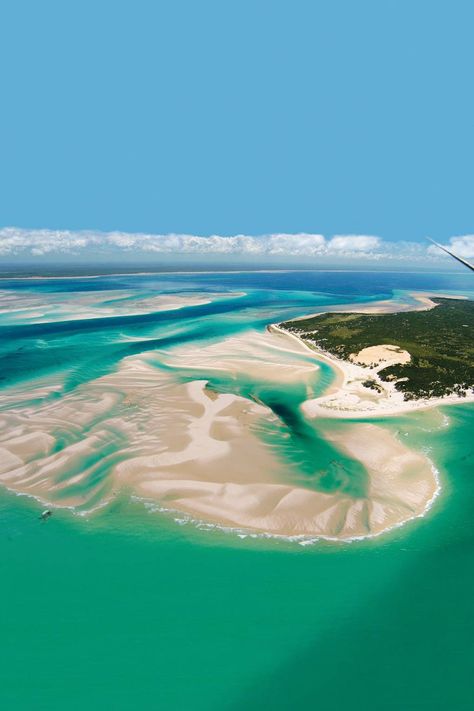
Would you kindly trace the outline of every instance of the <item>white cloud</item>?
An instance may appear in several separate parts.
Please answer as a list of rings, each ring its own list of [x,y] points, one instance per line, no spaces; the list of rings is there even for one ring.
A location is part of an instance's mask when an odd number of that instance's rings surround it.
[[[78,231],[37,229],[7,228],[0,229],[0,255],[43,255],[80,254],[87,250],[94,254],[133,254],[138,257],[142,254],[194,255],[198,254],[224,256],[289,257],[343,259],[398,260],[417,261],[429,259],[436,261],[443,253],[435,247],[415,242],[387,242],[376,236],[364,235],[336,235],[329,239],[320,234],[304,233],[289,234],[283,233],[256,236],[240,234],[232,236],[211,235],[205,236],[186,234],[147,234],[141,233]],[[474,256],[474,236],[468,235],[461,237],[452,237],[450,246],[462,256]]]
[[[0,254],[7,255],[28,252],[34,255],[43,255],[49,253],[73,252],[99,243],[98,235],[86,232],[54,231],[45,229],[37,230],[27,230],[12,227],[0,229]]]
[[[302,233],[298,234],[278,234],[253,239],[260,239],[265,253],[276,255],[312,255],[321,254],[326,249],[326,241],[323,235],[317,234],[309,234]]]
[[[365,252],[372,252],[377,250],[382,246],[382,241],[379,237],[362,235],[336,235],[328,242],[328,248],[330,251]]]
[[[103,235],[103,242],[120,248],[166,253],[240,254],[271,255],[310,255],[325,252],[326,240],[322,235],[310,234],[277,234],[257,236],[242,235],[228,236],[213,235],[204,237],[200,236],[181,234],[156,235],[112,233]]]

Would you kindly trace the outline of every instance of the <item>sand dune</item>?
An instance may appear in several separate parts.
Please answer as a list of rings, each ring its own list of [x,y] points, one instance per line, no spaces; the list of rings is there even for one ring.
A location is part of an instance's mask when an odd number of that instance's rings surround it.
[[[308,399],[302,406],[302,410],[308,418],[328,418],[349,419],[373,417],[387,417],[443,405],[474,402],[474,394],[468,394],[464,398],[454,394],[439,398],[422,398],[406,401],[402,392],[396,389],[394,382],[382,380],[379,376],[381,370],[396,363],[408,363],[412,356],[406,351],[390,344],[382,344],[371,346],[351,355],[349,360],[344,360],[322,350],[316,344],[312,347],[295,335],[274,324],[271,330],[284,334],[305,345],[313,354],[316,359],[328,363],[336,374],[336,378],[329,390],[321,396]],[[396,299],[364,304],[353,304],[345,308],[337,307],[334,312],[379,313],[420,310],[427,310],[437,306],[432,298],[467,298],[451,295],[420,292],[414,292],[410,294],[413,302],[402,299]],[[365,385],[366,381],[373,381],[377,386],[377,391]],[[304,315],[300,319],[307,319],[311,315]]]
[[[357,353],[350,356],[350,361],[359,365],[373,367],[377,372],[386,367],[396,364],[402,364],[410,362],[411,356],[407,351],[393,345],[387,344],[380,344],[382,345],[371,346],[364,348]]]

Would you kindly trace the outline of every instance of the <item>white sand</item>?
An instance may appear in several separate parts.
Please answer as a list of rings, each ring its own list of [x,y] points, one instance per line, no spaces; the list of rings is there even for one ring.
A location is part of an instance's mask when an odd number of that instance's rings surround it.
[[[387,363],[372,368],[341,360],[326,354],[318,353],[317,357],[322,358],[332,366],[338,374],[338,388],[316,399],[308,399],[302,406],[303,413],[309,417],[358,418],[394,416],[413,411],[426,409],[443,405],[462,404],[469,402],[474,402],[474,394],[470,394],[465,397],[450,395],[440,398],[422,398],[408,401],[404,400],[403,393],[395,389],[395,383],[383,381],[378,374],[383,367],[387,367]],[[366,380],[372,380],[379,386],[380,393],[363,385]]]
[[[14,491],[30,494],[49,504],[90,511],[108,502],[121,488],[158,503],[163,508],[186,513],[217,524],[286,536],[322,537],[340,540],[376,535],[426,513],[439,487],[429,459],[408,449],[379,425],[319,420],[318,427],[337,450],[361,462],[368,474],[365,494],[355,498],[341,492],[325,493],[295,483],[283,460],[257,434],[262,424],[278,420],[269,409],[237,395],[210,391],[203,379],[181,384],[173,376],[150,365],[158,359],[180,372],[194,369],[222,371],[233,377],[244,375],[276,383],[311,382],[320,360],[328,360],[339,373],[334,388],[323,397],[303,403],[304,412],[312,417],[337,418],[392,414],[420,407],[421,403],[406,403],[392,385],[384,383],[382,394],[366,389],[361,383],[394,358],[407,356],[393,351],[389,343],[378,346],[375,368],[333,359],[313,350],[293,335],[274,328],[265,333],[251,332],[216,343],[197,347],[185,345],[168,352],[153,352],[124,359],[118,371],[81,386],[73,393],[32,408],[23,403],[24,393],[0,416],[0,481]],[[98,473],[108,465],[110,470],[104,480]],[[362,363],[375,354],[357,354]]]
[[[139,492],[150,498],[156,498],[162,505],[231,526],[286,536],[310,536],[342,540],[377,535],[426,512],[438,491],[438,482],[429,461],[423,456],[409,451],[386,431],[373,425],[346,425],[342,433],[327,435],[335,445],[367,466],[369,482],[366,496],[357,498],[338,493],[327,494],[306,488],[274,483],[256,483],[244,484],[232,481],[223,484],[219,482],[184,479],[170,479],[160,472],[137,487]]]
[[[437,482],[427,459],[406,449],[389,433],[377,426],[346,424],[339,432],[325,426],[324,435],[340,450],[360,461],[368,470],[368,486],[364,497],[355,498],[339,493],[325,493],[289,483],[284,463],[253,432],[260,419],[275,420],[275,416],[266,408],[238,396],[207,391],[205,380],[180,385],[136,356],[125,360],[119,371],[82,386],[77,393],[48,403],[34,412],[20,406],[4,416],[0,433],[1,481],[12,490],[36,496],[50,505],[75,507],[89,512],[107,502],[122,487],[163,507],[222,525],[286,536],[324,537],[339,540],[374,535],[424,513],[436,492]],[[268,334],[266,338],[275,339],[275,347],[292,352],[294,339]],[[95,480],[98,463],[105,464],[109,459],[111,469],[105,485]],[[56,434],[68,431],[72,441],[55,453]],[[114,464],[114,452],[118,451],[121,459]]]
[[[317,345],[313,344],[311,348],[316,358],[324,361],[331,365],[336,374],[336,380],[331,389],[323,396],[313,399],[308,399],[302,406],[303,413],[310,418],[321,417],[349,418],[392,416],[414,411],[444,405],[474,402],[474,394],[469,394],[464,397],[450,395],[440,398],[422,398],[408,401],[404,400],[403,393],[395,388],[395,383],[382,380],[379,374],[385,368],[396,363],[405,363],[410,361],[411,355],[406,351],[390,344],[382,344],[366,348],[356,354],[351,354],[350,360],[342,360],[320,349]],[[380,313],[413,310],[427,310],[437,306],[430,297],[449,298],[465,298],[460,296],[420,293],[410,294],[417,302],[416,306],[395,301],[379,302],[358,307],[351,306],[347,311],[354,312]],[[366,387],[363,383],[372,380],[376,385],[378,390]],[[274,326],[278,331],[287,333],[280,326]],[[295,333],[290,333],[292,337],[303,342]],[[310,318],[305,316],[300,319]]]
[[[371,313],[375,314],[382,313],[391,313],[413,311],[419,311],[430,310],[438,305],[432,300],[435,298],[458,299],[467,299],[468,297],[457,295],[426,292],[411,292],[407,295],[413,300],[408,300],[405,298],[395,298],[373,302],[369,302],[349,304],[343,306],[327,307],[324,312],[319,312],[300,316],[291,320],[295,321],[304,320],[322,315],[324,313]]]
[[[169,366],[181,371],[203,370],[208,372],[219,371],[231,375],[232,377],[247,376],[257,379],[290,383],[312,378],[319,367],[313,352],[297,338],[292,338],[282,331],[272,327],[272,331],[259,332],[250,330],[241,335],[230,337],[216,343],[180,346],[167,353],[151,354],[151,358],[156,357]],[[311,354],[312,360],[308,361],[307,354]]]
[[[207,392],[205,381],[195,381],[186,385],[177,384],[171,376],[155,369],[138,357],[125,359],[118,372],[86,384],[70,395],[50,401],[33,409],[20,403],[3,414],[0,420],[0,481],[12,490],[33,495],[53,505],[89,508],[89,501],[95,501],[99,494],[101,504],[108,500],[117,486],[131,486],[135,479],[147,478],[151,468],[163,468],[173,476],[215,477],[240,476],[243,481],[251,479],[257,472],[261,480],[269,480],[280,464],[248,429],[264,414],[272,418],[272,414],[256,403],[233,395]],[[111,464],[111,472],[105,483],[94,476],[98,468],[109,460]],[[65,435],[69,441],[58,451],[54,451],[57,440]],[[69,487],[81,482],[88,486],[68,492]],[[248,475],[241,461],[248,458]],[[112,464],[117,451],[120,463]]]
[[[43,323],[61,320],[82,320],[111,317],[128,316],[181,309],[186,307],[204,305],[220,299],[238,298],[244,296],[245,292],[207,292],[188,294],[159,294],[150,297],[134,298],[134,292],[125,290],[113,292],[113,296],[104,297],[104,293],[95,291],[78,293],[64,292],[38,296],[34,294],[18,294],[0,290],[0,322],[6,316],[8,323],[15,323],[16,318],[22,323]]]
[[[407,351],[393,345],[386,344],[371,346],[363,349],[356,354],[352,354],[349,358],[350,361],[359,365],[370,367],[378,371],[391,365],[398,364],[404,364],[410,362],[411,356]]]

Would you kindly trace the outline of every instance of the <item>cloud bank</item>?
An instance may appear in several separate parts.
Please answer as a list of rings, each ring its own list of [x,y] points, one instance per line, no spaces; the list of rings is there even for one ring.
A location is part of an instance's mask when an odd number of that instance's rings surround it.
[[[207,236],[199,236],[186,234],[153,234],[112,232],[108,233],[41,230],[29,230],[17,228],[2,228],[0,232],[0,254],[17,254],[27,252],[33,255],[43,255],[53,253],[75,253],[87,248],[120,251],[148,252],[170,254],[264,255],[275,256],[308,256],[332,253],[365,253],[377,251],[381,241],[378,237],[358,235],[344,236],[336,236],[328,240],[321,234],[273,234],[257,236],[244,235],[226,236],[215,235]]]
[[[119,254],[138,257],[149,255],[202,255],[256,257],[289,257],[296,258],[324,257],[328,259],[341,260],[345,259],[374,260],[440,261],[446,259],[446,255],[433,245],[414,242],[388,242],[376,236],[366,235],[336,235],[328,238],[320,234],[299,233],[293,234],[270,234],[255,236],[242,234],[231,236],[212,235],[202,236],[187,234],[154,234],[115,232],[71,231],[7,227],[0,229],[0,256],[32,256],[77,255],[89,253],[108,255]],[[464,257],[474,257],[474,235],[452,237],[447,247]]]

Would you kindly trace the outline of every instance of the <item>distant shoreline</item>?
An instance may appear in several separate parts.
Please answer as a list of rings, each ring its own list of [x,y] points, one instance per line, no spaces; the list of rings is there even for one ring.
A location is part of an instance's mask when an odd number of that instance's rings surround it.
[[[445,270],[432,270],[428,269],[418,270],[369,269],[365,268],[357,269],[328,268],[324,269],[305,269],[301,268],[289,269],[220,269],[212,270],[166,270],[87,273],[81,274],[73,273],[56,275],[43,273],[23,275],[19,272],[10,274],[0,273],[0,281],[55,280],[88,279],[95,279],[109,277],[172,275],[233,274],[283,273],[349,273],[372,274],[376,273],[385,274],[416,274],[449,275],[463,274],[462,270],[455,269]]]

